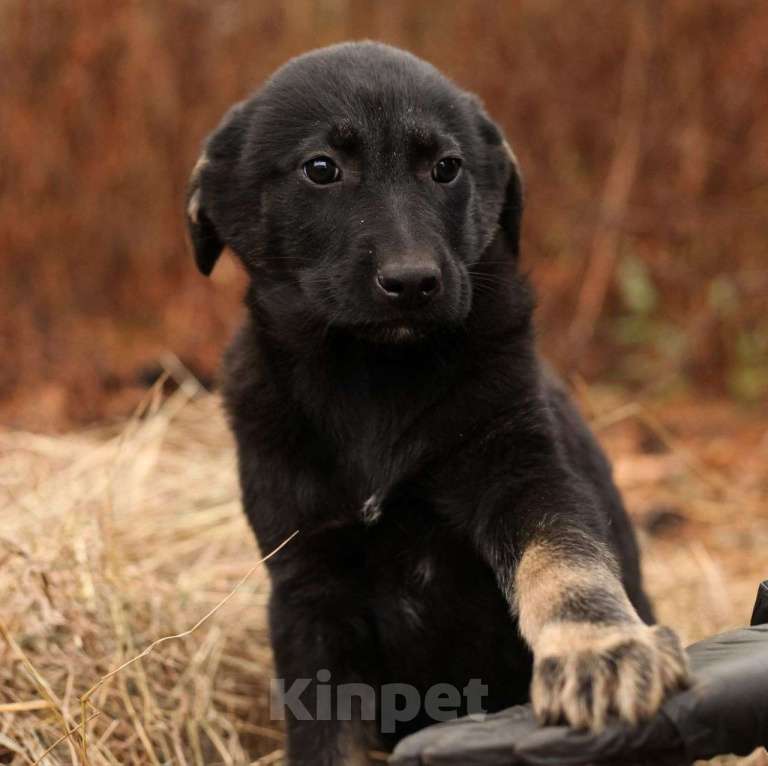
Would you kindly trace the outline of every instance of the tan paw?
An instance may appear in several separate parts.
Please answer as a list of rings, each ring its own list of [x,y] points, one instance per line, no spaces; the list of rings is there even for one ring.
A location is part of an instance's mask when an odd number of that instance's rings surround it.
[[[653,715],[669,693],[687,686],[688,672],[686,656],[675,633],[671,629],[661,626],[650,627],[643,624],[605,625],[569,622],[547,624],[536,641],[534,671],[531,694],[534,711],[542,723],[566,723],[577,728],[600,731],[610,717],[617,717],[626,722],[634,724]]]

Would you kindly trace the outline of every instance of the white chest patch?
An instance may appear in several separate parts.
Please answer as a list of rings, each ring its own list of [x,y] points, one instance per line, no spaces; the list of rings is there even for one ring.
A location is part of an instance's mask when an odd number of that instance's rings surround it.
[[[426,555],[421,559],[420,559],[415,568],[415,575],[420,585],[425,586],[433,579],[435,573],[434,570],[434,563],[430,555]]]
[[[380,501],[377,495],[374,494],[366,500],[360,511],[362,520],[364,523],[369,525],[377,522],[381,515],[381,510]]]

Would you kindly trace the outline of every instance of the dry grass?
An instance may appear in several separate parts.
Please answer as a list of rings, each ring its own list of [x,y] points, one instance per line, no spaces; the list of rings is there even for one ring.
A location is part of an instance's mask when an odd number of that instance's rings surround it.
[[[281,762],[281,732],[269,719],[266,690],[270,669],[264,614],[267,585],[262,566],[255,566],[260,558],[239,508],[232,446],[215,397],[199,395],[191,382],[163,401],[156,395],[122,428],[104,428],[57,437],[14,431],[0,433],[0,647],[0,764],[236,764]],[[616,461],[618,474],[639,527],[656,531],[643,533],[648,581],[662,617],[690,640],[747,621],[758,578],[766,576],[764,552],[768,547],[768,478],[768,433],[751,419],[738,420],[730,409],[698,407],[696,419],[687,420],[684,407],[653,415],[637,405],[626,406],[609,395],[582,397]],[[109,675],[159,638],[178,634],[144,657]],[[226,598],[246,578],[227,603],[190,633],[190,628]],[[677,528],[659,531],[661,520],[680,518]],[[92,689],[86,705],[79,700]]]
[[[26,433],[5,433],[0,444],[3,491],[0,589],[3,594],[0,612],[6,643],[0,643],[0,762],[35,764],[64,733],[77,728],[76,733],[45,756],[44,763],[134,764],[247,764],[246,752],[265,754],[280,747],[281,734],[267,719],[265,685],[270,665],[264,626],[265,578],[259,570],[233,596],[227,605],[192,634],[170,642],[109,678],[94,691],[85,710],[89,720],[83,728],[79,698],[110,672],[160,637],[184,632],[227,596],[260,557],[239,508],[232,447],[215,398],[190,403],[190,393],[182,389],[160,405],[157,398],[120,432],[94,431],[56,438]]]

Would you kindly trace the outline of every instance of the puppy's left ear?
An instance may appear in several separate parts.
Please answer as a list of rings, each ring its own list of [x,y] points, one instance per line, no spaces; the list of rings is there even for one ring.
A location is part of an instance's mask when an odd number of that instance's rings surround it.
[[[506,184],[503,203],[499,219],[499,225],[507,236],[509,242],[514,245],[515,251],[519,246],[520,231],[523,208],[523,185],[518,162],[516,156],[505,138],[502,143],[502,147],[509,163],[509,176]]]
[[[518,250],[523,203],[523,187],[518,162],[502,131],[486,113],[479,99],[471,96],[473,108],[478,122],[480,140],[484,143],[483,153],[485,157],[481,174],[486,202],[485,209],[492,220],[487,220],[487,225],[492,226],[494,235],[500,228],[515,255]]]
[[[191,174],[187,197],[187,224],[197,266],[200,272],[206,276],[210,275],[224,246],[213,223],[208,216],[202,202],[202,178],[203,172],[208,162],[207,153],[203,151]]]

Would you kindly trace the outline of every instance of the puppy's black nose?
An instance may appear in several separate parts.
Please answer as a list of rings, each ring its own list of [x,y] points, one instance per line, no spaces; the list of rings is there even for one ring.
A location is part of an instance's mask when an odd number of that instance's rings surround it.
[[[436,264],[392,264],[383,266],[376,275],[376,287],[378,294],[387,300],[402,307],[414,307],[424,305],[438,295],[442,288],[442,273]]]

